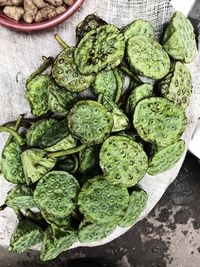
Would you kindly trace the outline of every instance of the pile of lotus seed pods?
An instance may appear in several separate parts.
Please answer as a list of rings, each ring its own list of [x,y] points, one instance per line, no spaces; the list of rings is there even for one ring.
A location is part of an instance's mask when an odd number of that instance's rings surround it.
[[[1,167],[2,173],[6,180],[17,185],[8,193],[6,201],[1,209],[12,208],[20,221],[11,238],[9,251],[21,253],[41,243],[41,260],[46,261],[55,258],[77,241],[85,243],[98,241],[110,235],[117,226],[128,227],[134,224],[147,204],[148,195],[137,185],[145,174],[156,175],[171,168],[178,162],[185,150],[185,142],[180,138],[188,125],[185,110],[189,103],[192,90],[192,81],[190,73],[184,63],[189,63],[194,59],[196,50],[195,35],[190,21],[178,11],[172,17],[166,30],[161,44],[156,40],[154,30],[150,23],[142,19],[133,22],[123,29],[119,29],[114,25],[110,25],[95,15],[90,15],[77,26],[76,33],[78,41],[76,47],[69,47],[58,35],[54,36],[63,49],[56,58],[44,57],[42,65],[26,80],[26,96],[34,118],[30,119],[20,116],[16,122],[10,122],[0,127],[0,131],[11,133],[2,153]],[[144,76],[158,81],[155,86],[142,82]],[[129,89],[123,92],[125,75],[130,78]],[[80,93],[89,89],[90,95]],[[47,73],[47,67],[51,67],[51,72]]]

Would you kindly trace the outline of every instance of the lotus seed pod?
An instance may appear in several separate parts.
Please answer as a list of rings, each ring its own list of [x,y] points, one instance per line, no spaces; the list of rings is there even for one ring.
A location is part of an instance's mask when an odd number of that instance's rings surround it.
[[[71,221],[71,217],[70,216],[63,218],[58,218],[48,213],[42,212],[42,215],[48,224],[49,224],[53,227],[61,228],[65,228],[69,226],[70,226]]]
[[[27,84],[26,93],[26,97],[30,105],[32,114],[36,116],[37,117],[44,115],[49,111],[48,102],[48,87],[50,80],[50,79],[49,75],[45,74],[43,75],[38,75]]]
[[[180,62],[176,62],[168,75],[162,80],[160,82],[158,85],[159,90],[164,98],[166,98],[173,102],[179,106],[181,106],[185,108],[189,105],[190,101],[190,97],[192,92],[192,78],[190,73],[186,66]]]
[[[87,221],[100,225],[107,225],[112,226],[116,225],[119,220],[123,217],[128,206],[129,200],[129,196],[127,188],[121,185],[115,185],[101,176],[96,176],[95,178],[91,179],[84,184],[79,194],[78,199],[78,203],[80,211],[85,217]]]
[[[192,62],[195,56],[197,51],[195,38],[194,29],[189,19],[188,19],[180,12],[176,12],[172,17],[168,26],[165,32],[163,42],[163,46],[164,48],[167,52],[173,59],[182,61],[183,62],[188,63]]]
[[[153,94],[153,86],[150,84],[143,84],[138,86],[134,89],[133,90],[128,98],[126,106],[126,109],[127,113],[131,113],[133,116],[134,111],[136,106],[139,101],[145,98],[148,98],[152,96]]]
[[[93,74],[89,75],[83,75],[79,73],[75,64],[74,59],[74,48],[67,48],[60,53],[55,60],[52,69],[52,75],[57,84],[71,92],[75,93],[83,91],[89,88],[89,87],[93,82],[95,77]]]
[[[154,143],[158,146],[165,147],[170,145],[177,141],[181,136],[187,126],[187,120],[186,115],[184,109],[178,106],[172,102],[166,99],[159,97],[153,97],[141,100],[136,106],[133,118],[133,124],[139,135],[143,140],[147,142]]]
[[[96,30],[93,30],[85,34],[85,35],[80,41],[77,46],[75,50],[75,62],[78,68],[81,73],[87,75],[93,73],[97,73],[104,69],[112,69],[119,65],[122,61],[124,56],[125,46],[124,36],[123,35],[116,26],[112,25],[106,25],[98,27]]]
[[[159,43],[152,39],[145,36],[136,36],[129,39],[127,45],[127,54],[129,65],[139,74],[143,76],[157,80],[162,78],[167,75],[170,69],[170,60],[168,55]]]
[[[36,122],[32,124],[30,128],[27,130],[26,137],[26,141],[28,146],[31,147],[39,147],[40,143],[40,141],[43,136],[46,132],[47,131],[56,123],[57,123],[57,120],[51,118],[49,119],[44,119]]]
[[[99,162],[99,147],[94,145],[89,147],[79,152],[79,163],[80,161],[79,171],[84,174],[90,171],[94,168],[98,166]]]
[[[125,215],[118,224],[121,227],[129,227],[135,224],[141,213],[143,211],[146,206],[148,199],[147,193],[145,191],[141,190],[137,191],[133,191],[130,196],[130,201]]]
[[[155,33],[153,27],[150,22],[143,19],[137,19],[139,20],[134,21],[127,26],[125,27],[124,31],[125,41],[126,41],[131,38],[135,36],[142,35],[146,36],[153,39],[155,38]]]
[[[21,184],[25,183],[25,177],[22,165],[21,156],[22,151],[18,143],[14,141],[13,141],[9,144],[3,149],[1,163],[1,170],[5,179],[10,182],[14,184]]]
[[[54,158],[49,158],[47,154],[48,153],[43,150],[34,148],[27,150],[23,152],[21,156],[23,168],[26,179],[26,183],[29,185],[29,184],[37,182],[39,180],[47,173],[53,168],[56,163],[56,159]]]
[[[185,142],[182,140],[180,140],[175,143],[171,145],[164,148],[159,149],[153,156],[149,163],[149,166],[147,172],[151,175],[157,175],[158,173],[162,173],[170,169],[175,166],[175,164],[179,161],[183,154],[185,150]]]
[[[70,174],[66,172],[62,171],[51,171],[44,176],[38,183],[34,192],[34,200],[37,206],[41,211],[41,212],[46,214],[50,217],[51,216],[58,218],[66,218],[76,209],[76,205],[75,201],[80,187],[76,179]]]
[[[106,108],[101,104],[95,101],[86,100],[84,101],[79,101],[70,111],[68,115],[68,125],[71,132],[84,144],[92,145],[93,144],[99,144],[103,142],[109,135],[113,126],[113,118],[110,112],[108,112]]]
[[[122,136],[112,136],[107,139],[103,144],[99,155],[100,159],[100,165],[104,174],[104,178],[115,184],[121,183],[122,185],[127,187],[131,187],[137,184],[145,174],[148,167],[148,159],[146,154],[140,145],[133,141],[130,137]]]
[[[18,253],[22,253],[30,249],[37,244],[41,243],[44,234],[43,233],[42,229],[35,223],[27,219],[23,219],[25,220],[21,220],[18,224],[12,235],[10,242],[9,251],[12,252]]]

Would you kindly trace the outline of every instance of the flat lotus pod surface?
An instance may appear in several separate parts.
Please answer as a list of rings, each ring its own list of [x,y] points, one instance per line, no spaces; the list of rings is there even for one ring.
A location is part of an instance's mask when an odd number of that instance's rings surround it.
[[[70,111],[68,115],[68,125],[70,130],[82,143],[87,144],[98,144],[103,142],[109,135],[113,126],[113,118],[110,112],[101,104],[95,101],[89,100],[79,101]]]
[[[170,145],[177,141],[181,136],[187,126],[187,120],[185,112],[183,108],[178,106],[172,102],[166,99],[159,97],[153,97],[141,100],[136,106],[133,118],[133,124],[139,135],[143,140],[147,142],[154,143],[158,146],[165,147]]]
[[[186,66],[180,62],[176,62],[172,68],[172,69],[168,75],[162,80],[160,82],[158,85],[159,90],[164,98],[166,98],[180,106],[184,107],[185,108],[189,105],[190,101],[190,97],[192,92],[192,78],[190,73]]]
[[[150,38],[155,38],[155,34],[154,29],[151,23],[150,22],[143,19],[137,19],[139,20],[134,21],[131,23],[126,27],[125,26],[124,33],[125,39],[126,41],[131,38],[135,36],[142,35],[146,36]]]
[[[34,200],[38,208],[43,212],[53,216],[57,218],[64,218],[69,216],[74,209],[75,211],[76,205],[75,201],[80,188],[78,181],[70,174],[66,172],[62,171],[51,171],[44,176],[38,183],[34,192]]]
[[[83,150],[79,152],[79,160],[80,164],[79,167],[79,171],[82,173],[86,173],[93,169],[96,165],[97,167],[99,163],[99,147],[98,147],[95,145],[88,147]]]
[[[156,175],[159,173],[165,172],[175,166],[175,164],[179,161],[183,154],[185,150],[185,142],[182,140],[180,140],[175,143],[171,145],[164,148],[158,149],[158,150],[153,156],[149,163],[149,166],[147,172],[151,175]]]
[[[94,80],[95,76],[93,74],[87,75],[83,75],[78,71],[74,61],[74,48],[67,48],[60,53],[55,60],[52,69],[52,75],[57,84],[71,92],[80,92],[85,90],[88,89]]]
[[[119,184],[120,183],[127,187],[131,187],[138,183],[145,174],[147,170],[148,166],[148,159],[146,154],[140,145],[134,141],[130,137],[122,136],[112,136],[107,139],[103,144],[99,155],[100,159],[100,165],[103,171],[105,179],[106,179],[115,184]]]
[[[22,165],[21,156],[22,151],[18,143],[14,141],[10,142],[3,150],[1,162],[1,170],[6,180],[14,184],[21,184],[25,183],[25,177]]]
[[[107,25],[101,26],[96,29],[89,32],[85,34],[85,35],[80,41],[77,46],[75,50],[75,62],[79,70],[83,74],[88,74],[97,73],[104,69],[112,69],[118,66],[122,61],[124,56],[125,46],[124,35],[119,30],[116,26],[109,24]]]
[[[163,46],[164,48],[167,52],[173,59],[182,61],[183,62],[188,63],[192,62],[195,56],[197,50],[196,46],[196,42],[195,38],[194,29],[189,19],[184,16],[181,12],[176,12],[172,17],[168,26],[165,32],[163,42]]]
[[[46,132],[47,131],[56,123],[57,123],[57,120],[56,120],[52,118],[48,119],[44,119],[36,122],[32,124],[30,128],[29,127],[26,133],[26,141],[28,146],[31,147],[38,147],[40,143],[40,141],[43,136]]]
[[[129,39],[127,45],[127,56],[129,65],[139,74],[143,76],[157,80],[162,78],[167,75],[170,69],[170,60],[168,55],[162,47],[158,42],[148,37],[144,36],[140,35],[142,36],[136,36]]]
[[[26,179],[26,183],[29,184],[37,182],[40,179],[54,167],[56,163],[56,159],[48,157],[47,152],[41,149],[33,148],[32,149],[28,149],[22,153],[21,157],[22,159],[23,168]]]
[[[133,191],[130,196],[130,200],[129,205],[125,214],[125,215],[118,224],[121,227],[129,227],[135,224],[141,213],[144,209],[146,206],[148,200],[148,196],[146,192],[142,190],[138,190],[140,191]]]
[[[48,100],[48,87],[50,80],[50,78],[48,74],[42,74],[37,76],[33,79],[27,84],[26,93],[26,97],[28,101],[31,108],[31,113],[37,117],[44,115],[49,111]]]
[[[41,243],[44,235],[42,229],[35,223],[27,219],[24,219],[19,222],[11,237],[9,251],[12,252],[18,253],[22,253],[30,249],[37,244]]]
[[[115,185],[101,176],[97,176],[89,180],[82,187],[78,197],[78,203],[80,211],[85,217],[87,221],[91,222],[95,224],[104,225],[112,225],[110,226],[116,225],[119,220],[123,217],[128,206],[129,200],[129,196],[127,188],[121,185]]]

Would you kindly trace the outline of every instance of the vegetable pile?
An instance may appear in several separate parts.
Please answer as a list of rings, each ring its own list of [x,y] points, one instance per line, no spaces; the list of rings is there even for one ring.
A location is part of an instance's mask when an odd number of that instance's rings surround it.
[[[121,227],[130,227],[136,222],[147,204],[148,198],[146,193],[138,184],[145,174],[156,175],[175,166],[185,151],[185,143],[181,137],[187,126],[185,108],[189,105],[192,88],[192,81],[190,73],[184,63],[194,59],[196,49],[194,32],[189,20],[177,11],[173,16],[165,32],[162,45],[156,40],[154,30],[150,23],[142,19],[135,21],[121,30],[107,23],[95,15],[90,15],[77,26],[76,33],[78,40],[77,47],[69,47],[57,34],[55,38],[63,48],[55,59],[43,57],[43,64],[28,77],[26,84],[26,96],[34,118],[30,119],[20,116],[16,122],[11,122],[0,127],[1,132],[9,132],[10,136],[3,149],[1,164],[2,173],[6,180],[16,185],[8,194],[5,204],[0,209],[13,208],[19,220],[10,242],[10,251],[20,253],[30,249],[35,245],[41,243],[41,260],[46,261],[55,258],[78,240],[82,243],[99,241],[112,233],[118,224]],[[155,86],[142,82],[144,76],[158,81]],[[130,78],[129,88],[123,93],[125,75]],[[43,73],[51,66],[51,73]],[[86,89],[91,94],[82,94]]]

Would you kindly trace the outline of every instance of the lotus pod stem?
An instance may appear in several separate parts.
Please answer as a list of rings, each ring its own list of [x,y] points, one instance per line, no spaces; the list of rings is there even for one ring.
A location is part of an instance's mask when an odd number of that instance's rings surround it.
[[[48,153],[48,156],[51,158],[56,158],[64,156],[69,155],[80,152],[82,150],[86,148],[86,145],[83,144],[79,146],[71,149],[65,150],[67,151],[63,151]]]
[[[142,80],[135,74],[124,65],[121,65],[120,68],[123,72],[129,76],[136,82],[139,84],[143,84]]]
[[[16,140],[20,146],[26,145],[26,143],[24,139],[14,130],[10,128],[2,126],[0,126],[0,132],[6,132],[11,134]]]
[[[22,120],[24,116],[24,114],[23,114],[19,116],[13,129],[14,130],[17,132],[18,131],[21,124]],[[8,138],[7,142],[6,142],[5,146],[9,145],[12,140],[13,140],[13,136],[11,134]]]
[[[63,47],[65,49],[70,48],[68,44],[67,46],[67,43],[63,42],[65,41],[59,36],[61,35],[55,34],[54,37],[56,41],[57,41],[59,45]]]

